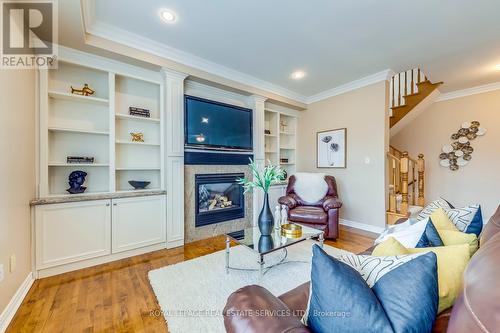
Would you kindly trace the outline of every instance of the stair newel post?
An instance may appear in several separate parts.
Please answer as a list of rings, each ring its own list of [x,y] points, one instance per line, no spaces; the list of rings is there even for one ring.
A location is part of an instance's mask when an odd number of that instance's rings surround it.
[[[395,87],[394,75],[391,79],[392,83],[392,102],[391,106],[395,106],[395,96],[394,94],[395,90],[394,87],[395,89],[394,85]]]
[[[396,194],[395,196],[396,190],[396,174],[397,170],[396,165],[396,160],[393,158],[391,158],[392,163],[391,166],[391,174],[392,182],[389,194],[389,211],[395,213],[397,209],[396,204]]]
[[[409,206],[408,199],[408,180],[409,162],[408,153],[409,152],[405,151],[402,156],[400,160],[400,164],[401,186],[401,193],[402,195],[401,212],[399,213],[407,215]]]
[[[419,154],[417,163],[418,169],[418,198],[417,203],[418,205],[423,207],[425,203],[424,193],[425,187],[424,188],[425,182],[425,163],[424,156],[423,154]]]

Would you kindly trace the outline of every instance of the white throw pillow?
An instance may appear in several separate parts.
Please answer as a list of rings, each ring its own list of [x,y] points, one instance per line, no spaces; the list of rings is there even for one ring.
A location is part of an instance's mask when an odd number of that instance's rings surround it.
[[[295,175],[296,181],[294,186],[295,192],[303,201],[307,203],[312,204],[317,202],[325,197],[328,191],[328,185],[325,180],[325,174],[321,173],[296,173]]]
[[[390,237],[394,238],[404,246],[407,248],[413,248],[417,245],[425,231],[429,218],[422,220],[410,219],[405,222],[393,226],[387,227],[375,241],[375,245],[385,241]]]

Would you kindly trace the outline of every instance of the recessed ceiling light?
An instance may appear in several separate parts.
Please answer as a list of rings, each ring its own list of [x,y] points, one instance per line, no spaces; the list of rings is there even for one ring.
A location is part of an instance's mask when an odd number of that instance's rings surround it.
[[[299,71],[296,71],[291,74],[291,78],[295,80],[299,80],[305,77],[306,75],[307,74],[303,71],[297,70]]]
[[[171,23],[175,21],[176,20],[176,16],[175,13],[170,10],[165,9],[160,11],[160,15],[163,20],[168,23]]]

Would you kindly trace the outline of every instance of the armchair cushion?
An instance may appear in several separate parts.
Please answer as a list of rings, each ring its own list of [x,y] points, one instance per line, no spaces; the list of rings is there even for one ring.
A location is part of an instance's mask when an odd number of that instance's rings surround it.
[[[323,208],[326,212],[327,211],[331,209],[337,209],[342,207],[342,203],[340,200],[340,199],[332,197],[326,197],[323,203]]]
[[[289,218],[291,221],[298,222],[316,224],[326,224],[328,221],[328,217],[324,210],[320,207],[308,206],[299,206],[289,211]]]
[[[223,312],[226,331],[230,333],[238,332],[255,333],[310,333],[310,331],[301,321],[298,315],[288,308],[286,304],[263,287],[255,285],[249,285],[238,290],[230,295]]]

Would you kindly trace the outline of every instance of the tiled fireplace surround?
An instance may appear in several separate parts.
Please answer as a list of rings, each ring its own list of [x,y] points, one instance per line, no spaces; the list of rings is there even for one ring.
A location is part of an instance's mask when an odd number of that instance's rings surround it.
[[[232,232],[252,225],[253,215],[253,205],[252,194],[249,193],[245,194],[245,218],[222,222],[200,227],[195,227],[195,174],[211,174],[234,173],[244,173],[246,177],[250,177],[250,172],[248,166],[244,165],[184,165],[184,201],[185,241],[186,243],[222,234],[226,232]]]

